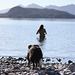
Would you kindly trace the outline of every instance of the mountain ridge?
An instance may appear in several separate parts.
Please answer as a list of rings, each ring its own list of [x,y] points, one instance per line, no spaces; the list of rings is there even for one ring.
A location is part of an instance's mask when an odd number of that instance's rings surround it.
[[[75,11],[74,8],[75,10],[75,5],[74,4],[70,4],[70,5],[61,6],[57,6],[53,5],[46,6],[46,8],[50,9],[54,9],[62,11],[66,11],[67,12],[75,15]]]
[[[26,7],[20,4],[17,6],[20,6],[24,8],[35,8],[42,9],[46,8],[49,9],[53,9],[63,11],[65,11],[71,14],[75,15],[75,9],[74,11],[75,7],[75,4],[71,4],[62,6],[50,5],[44,7],[37,4],[33,4],[35,3],[31,4],[30,4],[27,6]],[[0,10],[0,13],[6,13],[6,10]],[[11,8],[10,7],[10,9],[11,9]]]
[[[27,6],[26,7],[20,4],[17,6],[20,6],[24,8],[35,8],[42,9],[46,8],[49,9],[53,9],[63,11],[65,11],[71,14],[75,15],[75,9],[74,11],[75,7],[75,4],[71,4],[62,6],[50,5],[48,5],[44,7],[37,4],[30,4]],[[6,9],[4,10],[0,10],[0,13],[6,13]],[[10,7],[10,9],[11,9],[11,8]]]
[[[70,14],[66,12],[56,10],[52,9],[45,9],[47,8],[42,9],[34,8],[24,8],[20,6],[16,6],[16,7],[11,8],[8,12],[4,14],[0,14],[0,18],[75,18],[75,15]]]

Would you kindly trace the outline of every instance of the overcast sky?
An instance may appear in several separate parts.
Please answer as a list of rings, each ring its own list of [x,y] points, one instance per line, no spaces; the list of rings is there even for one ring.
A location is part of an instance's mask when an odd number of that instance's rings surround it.
[[[0,0],[0,10],[9,8],[22,4],[20,5],[26,6],[33,3],[37,4],[44,7],[50,5],[62,6],[70,4],[75,4],[75,0]]]

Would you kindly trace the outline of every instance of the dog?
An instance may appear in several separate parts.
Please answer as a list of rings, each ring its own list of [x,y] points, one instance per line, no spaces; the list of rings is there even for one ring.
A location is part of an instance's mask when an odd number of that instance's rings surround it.
[[[33,68],[34,70],[35,66],[37,67],[38,65],[41,69],[42,65],[42,60],[43,56],[41,48],[37,45],[29,45],[28,48],[29,49],[27,55],[28,65],[30,66],[32,62],[33,64]]]

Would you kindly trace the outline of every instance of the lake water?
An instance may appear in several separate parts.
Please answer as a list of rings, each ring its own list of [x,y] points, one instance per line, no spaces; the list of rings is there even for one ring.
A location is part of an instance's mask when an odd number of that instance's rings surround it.
[[[0,18],[0,56],[8,56],[23,57],[27,55],[28,47],[28,45],[34,44],[38,44],[41,47],[43,54],[44,57],[55,57],[68,58],[73,60],[74,62],[75,60],[75,19],[6,19]],[[43,42],[39,42],[38,39],[39,39],[39,35],[36,35],[36,31],[38,30],[40,24],[43,24],[47,32],[46,38]]]

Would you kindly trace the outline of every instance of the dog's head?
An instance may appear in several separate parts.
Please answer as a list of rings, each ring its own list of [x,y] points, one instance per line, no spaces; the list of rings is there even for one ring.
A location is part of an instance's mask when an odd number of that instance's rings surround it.
[[[39,45],[33,44],[35,45],[29,45],[28,48],[29,49],[32,47],[38,47],[39,49]]]

